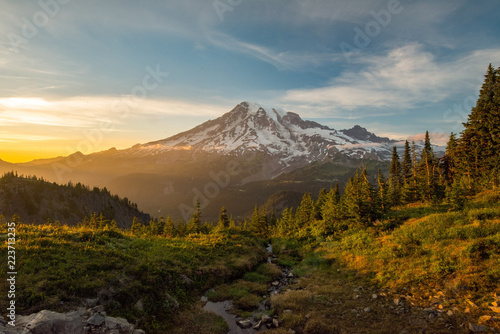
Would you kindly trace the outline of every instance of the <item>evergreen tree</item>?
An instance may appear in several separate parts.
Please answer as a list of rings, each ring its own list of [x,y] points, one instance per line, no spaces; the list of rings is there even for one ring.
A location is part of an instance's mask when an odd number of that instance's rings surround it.
[[[109,224],[109,220],[108,220],[104,217],[103,213],[100,213],[99,217],[97,219],[97,225],[99,229],[103,229]]]
[[[188,234],[187,224],[181,221],[180,220],[176,226],[176,235],[182,237]]]
[[[337,204],[340,202],[340,198],[341,198],[339,186],[338,182],[337,182],[333,190],[332,195],[332,199],[336,205]]]
[[[199,201],[197,201],[195,207],[195,211],[190,219],[187,224],[185,233],[187,234],[191,234],[201,232],[202,230],[201,211],[201,205]]]
[[[220,212],[218,225],[223,226],[221,227],[228,228],[229,226],[229,219],[227,215],[227,211],[225,207],[223,205]]]
[[[360,199],[359,201],[360,196],[357,181],[359,178],[358,172],[357,170],[355,176],[351,177],[348,181],[344,189],[344,192],[342,196],[342,205],[343,213],[345,213],[346,217],[355,218],[359,218],[360,206]]]
[[[490,63],[477,103],[475,107],[473,107],[466,123],[463,123],[465,129],[462,131],[458,146],[458,153],[459,165],[462,173],[466,175],[468,179],[469,188],[472,188],[472,181],[481,178],[486,180],[486,182],[495,186],[498,179],[498,168],[500,144],[500,108],[499,69],[495,70]]]
[[[99,228],[99,223],[98,218],[96,213],[92,213],[91,217],[90,217],[88,225],[91,229],[96,230]]]
[[[170,238],[172,238],[176,236],[176,231],[175,224],[170,215],[168,215],[166,220],[165,222],[164,233],[165,237]]]
[[[328,191],[324,188],[322,188],[319,193],[318,198],[314,206],[314,211],[313,216],[315,220],[322,220],[323,218],[322,213],[322,209],[326,201],[328,196]]]
[[[454,210],[462,210],[467,200],[468,188],[468,179],[465,175],[460,178],[455,178],[453,184],[448,188],[447,197],[449,201],[452,205]]]
[[[449,138],[446,149],[446,153],[442,160],[443,164],[442,163],[443,173],[447,186],[451,186],[454,180],[456,172],[457,158],[457,142],[456,135],[452,132]]]
[[[196,233],[201,231],[202,224],[201,217],[201,205],[199,201],[199,199],[196,203],[195,207],[195,211],[192,215],[192,216],[188,222],[186,227],[187,229],[186,233],[188,234],[192,233]]]
[[[404,181],[406,181],[403,185],[401,194],[402,202],[406,204],[413,203],[418,201],[418,175],[415,144],[412,140],[411,153],[411,159],[410,176]],[[406,152],[406,146],[405,149]]]
[[[116,220],[114,219],[113,218],[107,227],[112,230],[115,229],[119,228],[118,227],[118,224]]]
[[[300,205],[296,213],[296,217],[299,229],[300,228],[301,228],[308,225],[313,221],[315,212],[314,203],[310,193],[305,193],[307,194],[304,194]]]
[[[229,229],[235,229],[236,227],[236,223],[232,216],[232,214],[229,220]]]
[[[266,214],[264,213],[260,213],[257,205],[256,205],[250,221],[250,228],[253,233],[257,236],[262,238],[266,238],[269,234],[269,226]]]
[[[131,232],[134,234],[138,234],[142,232],[143,226],[139,219],[136,217],[134,217],[133,220],[131,227]]]
[[[294,211],[290,208],[286,208],[282,213],[282,214],[281,218],[278,223],[278,227],[280,234],[280,235],[285,236],[291,232],[295,230],[295,220],[293,212]]]
[[[389,170],[390,176],[388,184],[388,194],[390,201],[392,205],[399,205],[401,202],[401,184],[402,186],[401,177],[401,165],[399,161],[399,157],[397,151],[396,146],[394,146],[392,155],[390,168]]]
[[[377,191],[378,195],[378,204],[383,212],[385,212],[389,209],[390,205],[390,202],[388,196],[388,190],[387,183],[380,169],[378,171],[378,176],[377,181],[378,187]]]
[[[410,146],[408,141],[406,139],[405,143],[403,159],[401,167],[401,169],[403,181],[405,183],[409,182],[412,176],[412,162],[410,152]]]
[[[440,202],[444,197],[444,178],[442,178],[437,162],[435,158],[430,139],[429,132],[426,130],[424,146],[421,159],[418,166],[417,183],[417,190],[419,194],[419,199],[436,204]]]
[[[421,161],[424,160],[424,155],[428,158],[432,159],[432,147],[430,139],[430,136],[428,131],[426,131],[425,135],[424,144],[424,148],[423,148]]]
[[[379,217],[379,208],[377,207],[377,203],[375,199],[376,195],[370,182],[369,182],[366,167],[361,172],[357,171],[354,177],[350,179],[345,188],[342,200],[347,217],[354,219],[366,226]]]
[[[155,236],[159,236],[164,234],[165,223],[164,223],[163,219],[159,220],[156,217],[155,219],[150,221],[149,228],[149,234]]]
[[[335,187],[328,192],[327,196],[322,208],[322,217],[325,222],[325,226],[331,231],[333,231],[336,222],[341,219],[341,206],[340,202],[341,198],[338,183],[336,183]]]

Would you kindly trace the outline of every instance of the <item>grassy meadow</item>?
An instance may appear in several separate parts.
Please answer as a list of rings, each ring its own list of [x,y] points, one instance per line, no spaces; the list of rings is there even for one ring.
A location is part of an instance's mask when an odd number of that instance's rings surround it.
[[[203,292],[213,286],[241,276],[255,267],[266,258],[265,249],[261,242],[247,233],[233,233],[229,230],[215,234],[198,234],[180,238],[168,238],[138,236],[116,229],[91,230],[87,228],[41,225],[25,225],[18,223],[16,239],[17,282],[16,291],[16,301],[19,313],[27,314],[44,309],[64,311],[73,309],[84,304],[86,299],[97,299],[94,303],[104,304],[107,314],[123,317],[149,333],[160,332],[172,327],[178,319],[178,314],[198,301]],[[209,315],[205,315],[208,324],[216,326],[220,321]],[[0,256],[7,258],[7,243],[2,241]],[[6,224],[3,223],[0,237],[5,241],[7,236]],[[7,280],[0,280],[0,290],[7,292]],[[0,298],[0,307],[5,310],[7,298]],[[6,277],[6,268],[2,266],[0,275]],[[187,322],[190,317],[188,311],[185,315]]]
[[[436,205],[419,203],[395,208],[370,227],[353,226],[329,235],[320,221],[285,237],[272,230],[269,238],[261,239],[243,227],[218,227],[206,232],[176,237],[155,236],[107,227],[96,229],[58,225],[16,225],[17,304],[22,315],[45,309],[65,311],[87,304],[104,304],[107,314],[123,317],[150,333],[227,333],[227,325],[221,318],[203,311],[200,297],[204,294],[212,301],[232,300],[235,313],[243,317],[251,316],[266,295],[271,282],[280,277],[281,271],[277,265],[289,268],[297,280],[282,293],[270,298],[272,308],[265,312],[282,320],[280,328],[269,330],[278,333],[287,333],[290,328],[297,333],[383,333],[407,330],[440,333],[467,333],[469,323],[484,325],[492,331],[500,329],[495,309],[500,300],[500,190],[489,190],[470,198],[460,210],[446,203]],[[0,256],[7,257],[7,225],[5,220],[0,230],[2,241]],[[277,264],[267,263],[265,244],[272,242]],[[7,291],[7,282],[3,279],[0,283],[0,291]],[[5,299],[0,299],[0,307],[7,307]],[[0,275],[6,276],[6,268],[1,268]]]

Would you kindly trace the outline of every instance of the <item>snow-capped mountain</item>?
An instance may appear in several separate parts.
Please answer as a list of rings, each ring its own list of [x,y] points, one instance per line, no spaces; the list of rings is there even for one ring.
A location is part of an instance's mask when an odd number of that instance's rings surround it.
[[[188,150],[194,152],[202,152],[217,153],[227,155],[240,155],[248,151],[260,151],[278,159],[280,164],[284,167],[294,164],[299,161],[309,162],[327,159],[341,153],[350,158],[368,158],[378,160],[384,160],[389,159],[394,142],[387,138],[381,138],[358,126],[352,129],[338,131],[314,122],[301,119],[298,114],[286,111],[280,108],[266,107],[256,103],[248,102],[242,102],[229,112],[214,120],[208,121],[190,130],[163,140],[152,142],[134,147],[135,153],[142,155],[158,154],[164,152],[178,150]]]
[[[359,126],[346,130],[336,130],[312,121],[304,120],[297,114],[280,109],[243,101],[229,112],[216,119],[208,121],[190,130],[162,140],[138,145],[122,150],[113,149],[87,155],[77,152],[72,155],[20,164],[8,164],[0,161],[0,171],[18,170],[20,174],[35,175],[60,184],[80,182],[92,186],[105,186],[111,191],[126,197],[137,203],[145,210],[154,214],[168,213],[177,218],[187,219],[197,200],[202,201],[204,216],[217,219],[221,206],[231,207],[235,216],[244,216],[251,212],[257,202],[261,204],[272,195],[284,191],[300,194],[306,192],[316,193],[319,189],[331,187],[338,182],[342,187],[355,170],[365,165],[365,160],[379,160],[366,165],[373,176],[379,168],[387,172],[393,145],[397,145],[402,157],[403,143],[379,137]],[[416,142],[417,155],[422,146],[422,142]]]

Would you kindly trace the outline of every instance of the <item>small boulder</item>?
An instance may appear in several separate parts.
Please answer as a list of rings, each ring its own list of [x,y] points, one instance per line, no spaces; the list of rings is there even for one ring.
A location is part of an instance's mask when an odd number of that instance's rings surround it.
[[[87,298],[89,299],[85,299],[85,304],[86,302],[87,307],[91,308],[96,306],[99,300],[97,299],[99,298],[92,298],[94,299]]]
[[[58,313],[46,310],[44,310],[37,313],[24,317],[19,317],[15,327],[24,328],[31,334],[67,333],[80,334],[84,334],[84,323],[78,312],[73,312],[65,314]]]
[[[258,331],[260,328],[262,324],[262,321],[260,321],[252,327],[253,329]]]
[[[170,294],[166,293],[165,294],[166,298],[169,304],[172,308],[177,309],[180,307],[180,303],[173,297]]]
[[[133,333],[131,334],[146,334],[144,330],[140,329],[135,329]]]
[[[272,322],[272,318],[269,316],[265,314],[261,317],[261,321],[265,324],[270,323]]]
[[[122,318],[106,317],[105,321],[105,325],[107,329],[112,330],[116,330],[120,333],[128,333],[132,334],[134,330],[134,326],[127,321],[127,320]]]
[[[240,328],[245,329],[251,328],[252,326],[252,322],[250,320],[246,319],[247,320],[241,320],[237,322],[237,324]]]
[[[136,310],[137,308],[137,310],[142,312],[143,310],[144,312],[144,306],[143,299],[139,299],[141,300],[138,300],[136,304],[134,306]]]
[[[95,326],[97,327],[102,325],[106,320],[106,315],[100,312],[96,312],[87,320],[87,324],[90,325]]]
[[[480,332],[486,332],[487,330],[486,326],[477,325],[470,323],[469,324],[469,330],[475,333]]]

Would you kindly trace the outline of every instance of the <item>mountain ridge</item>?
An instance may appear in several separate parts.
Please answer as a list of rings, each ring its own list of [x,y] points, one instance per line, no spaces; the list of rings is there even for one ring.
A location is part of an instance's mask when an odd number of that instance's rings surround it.
[[[125,152],[140,156],[149,155],[153,152],[159,153],[178,150],[240,155],[248,151],[261,151],[278,158],[285,169],[299,160],[315,161],[325,159],[338,153],[342,153],[352,158],[366,158],[385,160],[389,158],[395,141],[377,136],[358,125],[352,129],[338,131],[316,122],[302,119],[298,114],[273,107],[265,107],[259,104],[245,101],[239,104],[229,112],[216,119],[207,121],[189,130],[164,139],[135,146]],[[349,134],[356,135],[352,138]]]

